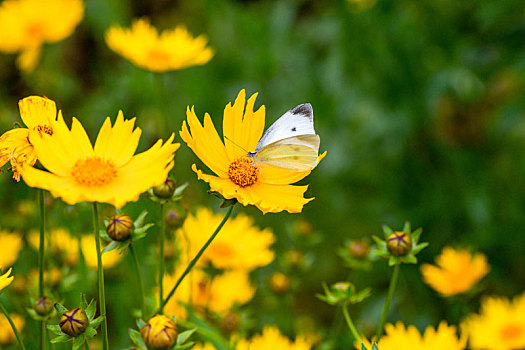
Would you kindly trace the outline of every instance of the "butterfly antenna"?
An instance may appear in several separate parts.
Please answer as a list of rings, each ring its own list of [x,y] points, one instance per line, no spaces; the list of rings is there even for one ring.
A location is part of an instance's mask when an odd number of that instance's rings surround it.
[[[249,152],[250,154],[250,152],[246,150],[242,147],[236,143],[228,137],[225,135],[224,134],[224,138],[229,141],[233,144],[240,148],[241,149],[248,154]]]

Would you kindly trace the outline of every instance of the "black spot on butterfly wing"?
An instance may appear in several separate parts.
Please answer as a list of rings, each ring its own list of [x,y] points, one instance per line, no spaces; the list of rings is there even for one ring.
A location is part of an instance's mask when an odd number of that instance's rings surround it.
[[[309,119],[313,119],[313,109],[310,103],[306,103],[297,106],[290,110],[291,113],[295,115],[301,115]]]

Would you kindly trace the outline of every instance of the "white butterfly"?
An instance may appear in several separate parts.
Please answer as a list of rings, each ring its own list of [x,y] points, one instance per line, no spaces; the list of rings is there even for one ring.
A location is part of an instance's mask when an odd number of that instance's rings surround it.
[[[254,152],[249,152],[248,156],[253,157],[255,164],[266,164],[283,168],[294,171],[308,171],[313,169],[317,165],[320,140],[319,136],[315,133],[313,121],[313,110],[311,104],[307,103],[296,106],[284,114],[267,129],[259,141]]]

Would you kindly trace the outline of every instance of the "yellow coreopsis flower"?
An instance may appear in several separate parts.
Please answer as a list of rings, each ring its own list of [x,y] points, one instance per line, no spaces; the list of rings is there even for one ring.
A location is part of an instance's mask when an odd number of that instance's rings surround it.
[[[86,265],[92,268],[96,268],[98,263],[97,258],[96,244],[95,239],[93,235],[84,235],[81,239],[81,247],[84,257]],[[110,268],[114,266],[122,259],[122,255],[118,253],[117,249],[102,253],[102,264],[104,268]]]
[[[32,71],[36,66],[39,60],[42,44],[47,43],[52,43],[60,41],[71,35],[84,16],[84,3],[80,0],[4,0],[0,6],[0,50],[9,53],[20,53],[17,62],[20,69],[24,71]]]
[[[228,271],[216,277],[212,280],[201,270],[196,269],[186,278],[182,282],[173,298],[170,299],[164,308],[164,312],[169,315],[182,318],[186,318],[186,311],[183,305],[189,303],[191,298],[192,306],[198,309],[206,309],[209,311],[217,313],[225,313],[231,309],[234,305],[241,305],[245,304],[251,300],[255,293],[255,289],[250,283],[248,274],[243,271]],[[173,287],[179,275],[166,275],[163,280],[164,289],[168,290]]]
[[[487,298],[482,301],[481,310],[480,314],[469,315],[462,325],[462,331],[468,335],[469,339],[469,344],[471,349],[496,350],[506,350],[525,349],[525,293],[515,297],[512,301],[505,298],[491,297]]]
[[[13,177],[16,181],[20,181],[20,177],[19,168],[23,165],[33,166],[37,159],[37,155],[33,147],[32,142],[44,134],[53,135],[53,127],[57,116],[57,112],[55,102],[44,97],[34,96],[30,96],[19,101],[19,106],[21,118],[27,128],[17,128],[6,132],[0,138],[0,167],[10,161],[12,167]]]
[[[448,326],[446,322],[442,321],[436,330],[431,326],[427,327],[423,335],[420,334],[416,327],[411,325],[407,327],[401,322],[396,323],[396,325],[390,324],[386,324],[385,329],[386,334],[382,337],[377,345],[380,350],[397,350],[401,349],[412,350],[419,350],[423,349],[428,350],[464,350],[466,343],[466,337],[458,338],[457,334],[457,330],[455,326]],[[364,339],[364,343],[369,350],[372,348],[370,342]],[[356,349],[361,350],[361,343],[355,342]]]
[[[480,253],[473,255],[468,250],[456,250],[450,247],[445,247],[440,255],[435,259],[438,266],[423,264],[421,270],[424,281],[441,294],[445,296],[449,296],[464,293],[468,291],[480,280],[488,273],[489,269],[487,262],[486,256]]]
[[[22,239],[20,235],[16,233],[12,233],[1,229],[0,234],[0,266],[8,267],[13,265],[18,258],[19,253],[22,247]]]
[[[213,57],[214,53],[212,49],[206,47],[207,39],[202,35],[194,39],[184,26],[178,26],[176,29],[166,30],[159,34],[156,28],[152,26],[147,19],[136,19],[133,23],[131,29],[125,29],[117,25],[112,26],[105,34],[106,43],[111,49],[131,62],[135,65],[144,69],[156,72],[162,72],[181,69],[197,65],[202,65],[206,63]]]
[[[16,337],[9,322],[3,313],[0,313],[0,346],[7,346],[11,344],[16,338]],[[10,317],[18,331],[21,332],[25,325],[25,320],[20,315],[16,314],[10,314]]]
[[[219,136],[210,117],[206,112],[203,125],[199,122],[193,107],[187,109],[187,124],[184,120],[180,136],[209,169],[218,176],[208,175],[197,169],[195,164],[191,167],[197,174],[198,178],[209,183],[211,190],[219,192],[226,199],[236,198],[243,205],[255,205],[264,213],[286,211],[293,213],[301,212],[304,205],[314,198],[305,199],[303,196],[308,186],[295,186],[289,185],[306,177],[311,171],[293,171],[269,165],[255,165],[253,161],[247,157],[247,152],[254,151],[259,140],[263,133],[265,118],[265,110],[264,105],[256,111],[253,110],[257,94],[252,95],[246,103],[245,91],[241,90],[233,106],[227,105],[224,111],[223,126],[224,144]],[[323,159],[324,155],[319,156],[319,160]]]
[[[118,209],[128,202],[138,200],[140,194],[152,187],[163,183],[174,164],[173,157],[180,144],[173,144],[174,134],[164,143],[160,139],[147,151],[134,155],[141,135],[141,128],[134,128],[135,119],[125,120],[122,111],[119,111],[115,124],[111,125],[110,117],[106,118],[93,147],[82,125],[77,119],[73,118],[71,131],[67,126],[61,115],[55,125],[52,137],[45,135],[32,141],[40,161],[49,172],[26,166],[20,168],[23,179],[29,186],[42,188],[48,190],[56,197],[61,197],[67,204],[75,204],[82,201],[111,203]]]
[[[241,339],[235,348],[237,350],[266,350],[270,349],[289,350],[309,350],[313,346],[302,336],[298,336],[294,342],[283,336],[275,326],[265,326],[261,335],[256,335],[249,340]]]
[[[0,267],[0,291],[9,285],[10,285],[14,278],[14,276],[10,276],[10,274],[12,270],[12,268],[9,269],[5,274],[1,275],[1,265]]]
[[[275,241],[275,237],[270,229],[261,230],[253,225],[253,219],[241,214],[225,223],[220,233],[207,249],[199,260],[199,264],[211,263],[214,267],[224,269],[235,269],[252,270],[258,267],[267,265],[274,260],[274,252],[269,248]],[[187,254],[191,257],[195,256],[200,249],[208,239],[210,234],[219,224],[223,219],[221,215],[214,214],[211,210],[203,207],[197,209],[195,216],[190,214],[185,220],[183,226],[176,233],[176,240],[181,248],[181,254]]]

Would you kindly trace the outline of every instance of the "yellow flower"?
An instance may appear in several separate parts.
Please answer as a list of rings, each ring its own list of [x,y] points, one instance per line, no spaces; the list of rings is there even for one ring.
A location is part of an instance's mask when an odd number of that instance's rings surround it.
[[[445,247],[440,255],[435,259],[438,266],[423,264],[421,270],[424,281],[441,294],[445,296],[449,296],[463,293],[468,291],[480,280],[488,273],[489,269],[487,262],[486,256],[480,253],[473,255],[466,250],[456,250],[450,247]]]
[[[6,132],[0,138],[0,167],[4,165],[9,161],[11,162],[13,177],[16,181],[20,181],[19,167],[25,164],[33,166],[37,159],[37,155],[33,147],[32,143],[36,138],[40,138],[42,134],[52,135],[55,121],[57,117],[57,112],[55,102],[47,98],[36,96],[30,96],[19,101],[19,107],[22,120],[28,128],[17,128]]]
[[[93,234],[88,234],[81,237],[81,247],[84,257],[86,265],[92,268],[97,268],[97,260],[96,243]],[[122,259],[122,255],[119,254],[117,249],[102,253],[102,264],[104,268],[110,268],[114,266]],[[102,246],[101,249],[105,249]]]
[[[238,215],[237,217],[228,221],[222,228],[220,233],[204,253],[199,261],[200,264],[211,263],[214,267],[224,269],[230,268],[251,270],[257,267],[268,265],[274,260],[274,252],[269,248],[275,241],[275,237],[269,229],[261,230],[254,226],[252,218],[245,215]],[[210,235],[223,219],[221,215],[215,214],[210,210],[201,206],[197,211],[195,216],[189,214],[182,227],[176,234],[176,241],[180,244],[182,253],[187,254],[191,257],[195,256],[199,250],[209,238]]]
[[[486,298],[482,302],[480,315],[475,314],[468,317],[462,325],[462,331],[469,336],[471,349],[495,350],[504,350],[525,349],[525,293],[515,297],[512,301],[507,299],[494,297]]]
[[[150,25],[149,20],[145,19],[136,19],[133,23],[131,29],[124,29],[118,25],[114,25],[108,29],[105,35],[105,39],[107,44],[111,49],[125,58],[137,66],[155,72],[162,72],[181,69],[197,65],[202,65],[206,63],[213,57],[214,53],[212,49],[206,47],[207,41],[206,37],[202,35],[194,39],[184,26],[178,26],[176,29],[166,30],[159,34],[156,28]]]
[[[51,136],[45,135],[32,141],[40,161],[49,172],[25,166],[21,167],[20,171],[24,180],[29,186],[42,188],[48,190],[56,197],[61,197],[67,204],[75,204],[82,201],[111,203],[119,209],[129,201],[136,201],[141,193],[165,181],[169,171],[173,166],[174,153],[180,145],[172,143],[174,134],[163,144],[160,139],[150,149],[134,156],[141,133],[140,127],[133,130],[135,119],[125,120],[120,110],[113,128],[109,116],[105,121],[98,135],[94,148],[80,122],[74,117],[70,131],[60,114]]]
[[[211,190],[219,192],[227,199],[235,198],[243,205],[255,205],[264,213],[286,211],[293,213],[302,212],[302,206],[314,198],[304,199],[303,195],[308,186],[295,186],[289,185],[306,177],[311,171],[293,171],[268,165],[256,166],[247,156],[247,152],[254,151],[259,140],[263,133],[265,116],[265,110],[264,106],[253,112],[254,105],[257,94],[252,95],[245,103],[245,91],[241,90],[233,106],[229,104],[225,107],[223,122],[223,133],[228,139],[224,144],[214,126],[210,116],[206,113],[204,119],[204,126],[200,123],[192,107],[187,109],[187,124],[184,120],[180,136],[209,169],[213,171],[217,176],[208,175],[197,169],[195,164],[191,167],[197,174],[198,178],[209,183]],[[320,161],[324,154],[319,157]]]
[[[49,238],[45,240],[50,243],[49,249],[51,254],[57,255],[65,261],[70,266],[75,266],[78,260],[79,253],[78,246],[78,240],[73,236],[70,233],[66,228],[54,228],[47,232]],[[34,249],[38,250],[39,248],[40,233],[35,230],[31,230],[28,236],[28,241]]]
[[[191,350],[216,350],[216,349],[212,344],[208,343],[203,343],[205,344],[197,344],[191,348],[193,349]]]
[[[32,71],[38,63],[42,45],[46,43],[52,43],[60,41],[71,35],[84,16],[84,3],[80,0],[5,0],[0,6],[0,50],[9,53],[20,53],[17,62],[20,69],[24,71]]]
[[[466,342],[466,338],[458,338],[457,331],[455,326],[448,326],[446,322],[442,321],[436,330],[431,326],[427,327],[422,336],[415,327],[411,325],[406,328],[402,322],[395,323],[397,325],[389,324],[385,326],[386,335],[381,338],[378,344],[379,350],[397,350],[401,349],[412,350],[419,350],[423,349],[428,350],[461,350],[465,349]],[[364,339],[364,344],[371,350],[371,343]],[[357,342],[355,344],[356,349],[361,350],[361,344]]]
[[[294,343],[280,333],[278,329],[274,326],[265,326],[261,335],[256,335],[249,340],[240,340],[235,349],[238,350],[266,350],[270,349],[287,350],[310,350],[312,345],[302,336],[298,336]]]
[[[191,302],[196,309],[206,309],[213,312],[222,314],[227,312],[235,305],[241,305],[245,304],[251,300],[255,292],[255,288],[250,285],[248,273],[241,271],[229,271],[211,280],[205,273],[200,270],[196,269],[182,281],[173,298],[169,300],[164,309],[166,314],[181,318],[185,318],[186,312],[183,305]],[[179,276],[178,273],[172,276],[166,275],[163,280],[164,290],[170,290],[173,286]]]
[[[12,343],[16,338],[11,326],[9,322],[3,313],[0,313],[0,346],[6,346]],[[15,325],[18,331],[21,333],[25,325],[25,321],[20,315],[16,314],[10,314],[10,317]]]
[[[0,266],[8,267],[13,265],[18,258],[19,253],[22,247],[22,239],[20,235],[16,233],[12,233],[1,229],[0,234]]]
[[[1,265],[0,267],[0,291],[9,285],[10,285],[14,278],[14,276],[10,276],[10,274],[12,270],[12,268],[9,269],[5,274],[1,275]]]

